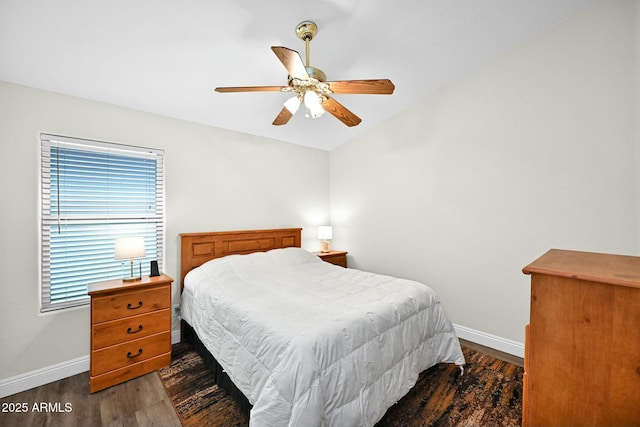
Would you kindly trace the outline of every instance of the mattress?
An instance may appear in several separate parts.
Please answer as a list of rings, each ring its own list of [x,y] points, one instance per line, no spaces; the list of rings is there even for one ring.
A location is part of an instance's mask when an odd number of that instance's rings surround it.
[[[419,282],[335,266],[300,248],[287,248],[246,255],[233,255],[209,261],[185,276],[181,305],[182,318],[191,325],[200,339],[251,404],[250,426],[371,426],[381,419],[385,411],[409,391],[422,371],[438,363],[464,364],[464,357],[454,330],[435,292],[428,286]]]

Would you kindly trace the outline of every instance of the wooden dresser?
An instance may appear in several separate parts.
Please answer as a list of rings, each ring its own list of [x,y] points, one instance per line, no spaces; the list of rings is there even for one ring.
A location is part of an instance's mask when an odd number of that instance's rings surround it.
[[[348,252],[344,251],[338,251],[332,250],[328,252],[315,252],[316,255],[320,257],[323,261],[331,263],[337,265],[347,268],[347,256]]]
[[[121,280],[113,280],[89,284],[88,291],[91,298],[91,334],[90,391],[92,393],[153,371],[171,363],[171,284],[173,279],[165,275],[154,277],[143,277],[139,280],[125,283]]]
[[[579,426],[640,425],[640,257],[559,250],[551,250],[524,268],[523,273],[531,275],[531,303],[530,322],[526,329],[525,344],[523,411],[523,426]]]

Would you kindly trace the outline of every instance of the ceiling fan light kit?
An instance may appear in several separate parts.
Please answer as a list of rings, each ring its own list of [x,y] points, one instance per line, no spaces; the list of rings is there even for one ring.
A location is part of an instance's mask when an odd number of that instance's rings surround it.
[[[265,92],[270,91],[293,92],[294,96],[285,101],[283,108],[273,122],[273,125],[285,125],[304,102],[306,111],[305,118],[317,118],[328,112],[347,126],[356,126],[361,122],[360,118],[330,96],[332,94],[392,94],[395,87],[389,79],[362,80],[328,81],[325,72],[309,65],[310,43],[317,33],[318,29],[316,24],[310,21],[302,21],[296,28],[296,36],[305,43],[305,64],[297,51],[280,46],[271,46],[272,50],[288,71],[288,86],[282,86],[217,87],[215,91],[224,93],[235,92]]]

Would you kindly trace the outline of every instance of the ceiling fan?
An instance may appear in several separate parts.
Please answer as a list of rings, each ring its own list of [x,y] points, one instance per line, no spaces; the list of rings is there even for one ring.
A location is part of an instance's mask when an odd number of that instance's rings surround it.
[[[302,60],[297,51],[281,46],[272,46],[271,48],[288,72],[288,86],[282,86],[217,87],[215,91],[224,93],[233,92],[266,92],[270,91],[291,92],[294,96],[286,101],[283,108],[273,122],[273,125],[283,125],[287,123],[303,103],[305,105],[307,118],[316,118],[328,112],[348,126],[355,126],[362,122],[360,118],[329,95],[334,94],[392,94],[395,88],[394,84],[388,79],[362,80],[327,81],[325,73],[319,69],[309,65],[309,54],[310,42],[315,36],[318,30],[316,24],[310,21],[302,21],[296,28],[296,34],[299,39],[305,42],[306,58],[306,65]]]

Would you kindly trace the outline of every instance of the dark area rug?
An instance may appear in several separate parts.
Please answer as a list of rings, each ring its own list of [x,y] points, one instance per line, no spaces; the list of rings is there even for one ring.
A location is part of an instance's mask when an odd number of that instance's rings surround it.
[[[204,426],[219,427],[248,426],[248,417],[241,412],[226,391],[218,387],[213,380],[213,376],[198,353],[187,343],[179,343],[172,346],[172,362],[170,366],[162,368],[158,371],[161,380],[184,427],[197,427]]]
[[[390,408],[376,427],[469,426],[520,426],[522,407],[522,382],[523,368],[462,346],[467,363],[464,374],[460,376],[460,369],[454,365],[440,364],[429,369],[421,374],[414,388],[394,406]],[[199,355],[185,342],[173,346],[172,365],[159,370],[160,377],[184,427],[199,426],[248,426],[248,420],[228,394],[213,383],[212,376]]]

